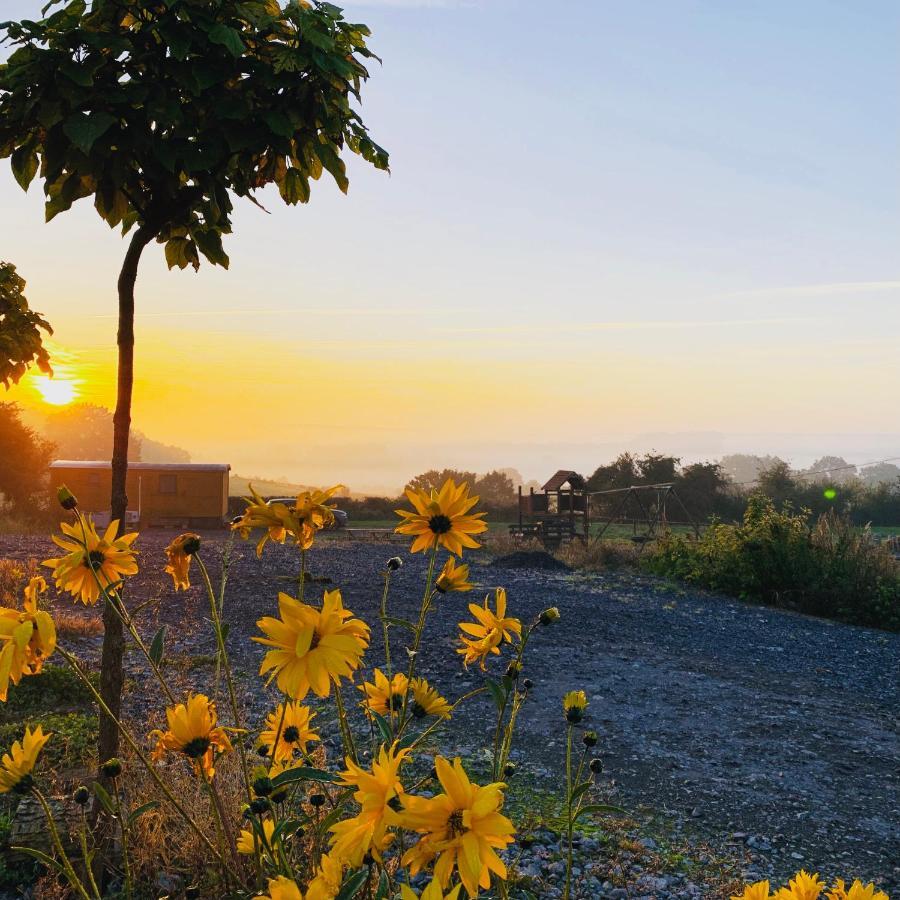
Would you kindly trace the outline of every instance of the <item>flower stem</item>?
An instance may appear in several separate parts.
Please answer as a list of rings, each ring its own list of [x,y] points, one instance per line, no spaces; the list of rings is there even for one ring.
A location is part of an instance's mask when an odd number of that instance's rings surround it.
[[[410,657],[406,688],[403,699],[400,718],[400,724],[396,736],[399,737],[407,723],[407,711],[412,682],[415,674],[420,643],[422,638],[431,601],[433,595],[432,586],[437,553],[437,544],[432,549],[430,557],[425,586],[419,617],[414,635],[413,646],[410,651]]]
[[[121,734],[145,767],[153,780],[175,809],[224,867],[226,863],[204,832],[161,778],[131,733],[111,711],[90,680],[82,670],[75,657],[58,645],[57,649],[79,679],[88,689],[101,709],[115,724]]]
[[[60,864],[73,889],[85,900],[92,900],[83,884],[77,875],[66,853],[56,827],[52,811],[43,795],[37,788],[33,787],[32,792],[38,800],[46,817],[53,845],[60,858]]]
[[[563,900],[569,900],[571,889],[571,882],[573,862],[573,834],[572,801],[573,788],[572,779],[572,741],[573,729],[572,725],[568,723],[567,728],[566,763],[566,801],[567,819],[566,823],[567,835],[567,853],[565,885],[563,895]]]
[[[218,654],[222,661],[235,728],[241,729],[241,720],[230,662],[225,645],[219,609],[207,568],[198,552],[195,556],[206,588],[210,606],[213,625],[217,643]],[[252,795],[247,761],[242,732],[237,742],[248,800],[252,802]]]

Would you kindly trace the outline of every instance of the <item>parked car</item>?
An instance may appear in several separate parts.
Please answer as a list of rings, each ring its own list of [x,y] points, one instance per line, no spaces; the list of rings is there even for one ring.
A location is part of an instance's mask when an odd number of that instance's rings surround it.
[[[339,509],[332,509],[334,519],[334,523],[326,528],[331,529],[340,529],[346,527],[349,517],[347,512]],[[280,498],[272,498],[267,501],[267,506],[276,503],[281,503],[291,507],[296,503],[296,497],[282,497]]]

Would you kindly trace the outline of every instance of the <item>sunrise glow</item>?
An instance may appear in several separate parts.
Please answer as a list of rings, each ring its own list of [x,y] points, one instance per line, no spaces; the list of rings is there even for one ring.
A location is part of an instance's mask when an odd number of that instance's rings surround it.
[[[78,390],[76,382],[72,379],[58,376],[54,377],[40,376],[33,379],[34,386],[45,403],[57,406],[64,406],[74,401],[78,396]]]

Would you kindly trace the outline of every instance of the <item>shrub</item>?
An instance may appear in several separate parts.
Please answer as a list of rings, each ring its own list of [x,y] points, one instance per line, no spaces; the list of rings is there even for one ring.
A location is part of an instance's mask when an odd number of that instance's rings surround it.
[[[814,523],[808,510],[795,511],[789,502],[777,509],[773,501],[760,493],[751,497],[740,525],[714,523],[697,539],[670,534],[663,537],[648,562],[649,569],[657,574],[674,577],[750,600],[861,624],[895,630],[900,629],[900,571],[887,548],[876,545],[867,529],[859,529],[834,512],[824,513]]]

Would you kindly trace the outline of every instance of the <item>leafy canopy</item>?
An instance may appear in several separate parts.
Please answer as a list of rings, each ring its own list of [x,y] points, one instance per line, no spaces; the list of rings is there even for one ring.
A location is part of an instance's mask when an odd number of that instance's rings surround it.
[[[340,9],[329,3],[291,0],[283,10],[277,0],[111,0],[72,0],[47,16],[62,0],[51,0],[40,21],[5,22],[0,26],[15,49],[0,70],[0,158],[10,157],[16,181],[26,190],[37,174],[43,181],[48,221],[81,198],[93,196],[96,210],[112,228],[121,225],[124,233],[137,224],[164,245],[168,266],[198,268],[201,254],[214,264],[228,265],[221,238],[231,230],[232,195],[248,197],[273,182],[287,205],[310,200],[310,183],[327,171],[344,193],[349,185],[341,153],[346,147],[380,169],[388,169],[388,154],[370,139],[361,118],[350,105],[369,73],[361,61],[374,56],[366,46],[367,26],[345,22]]]
[[[17,383],[30,365],[35,364],[45,373],[52,374],[48,352],[43,345],[41,329],[52,335],[52,329],[43,317],[29,308],[24,292],[26,282],[17,274],[15,265],[0,261],[0,381],[8,388],[10,383]]]

